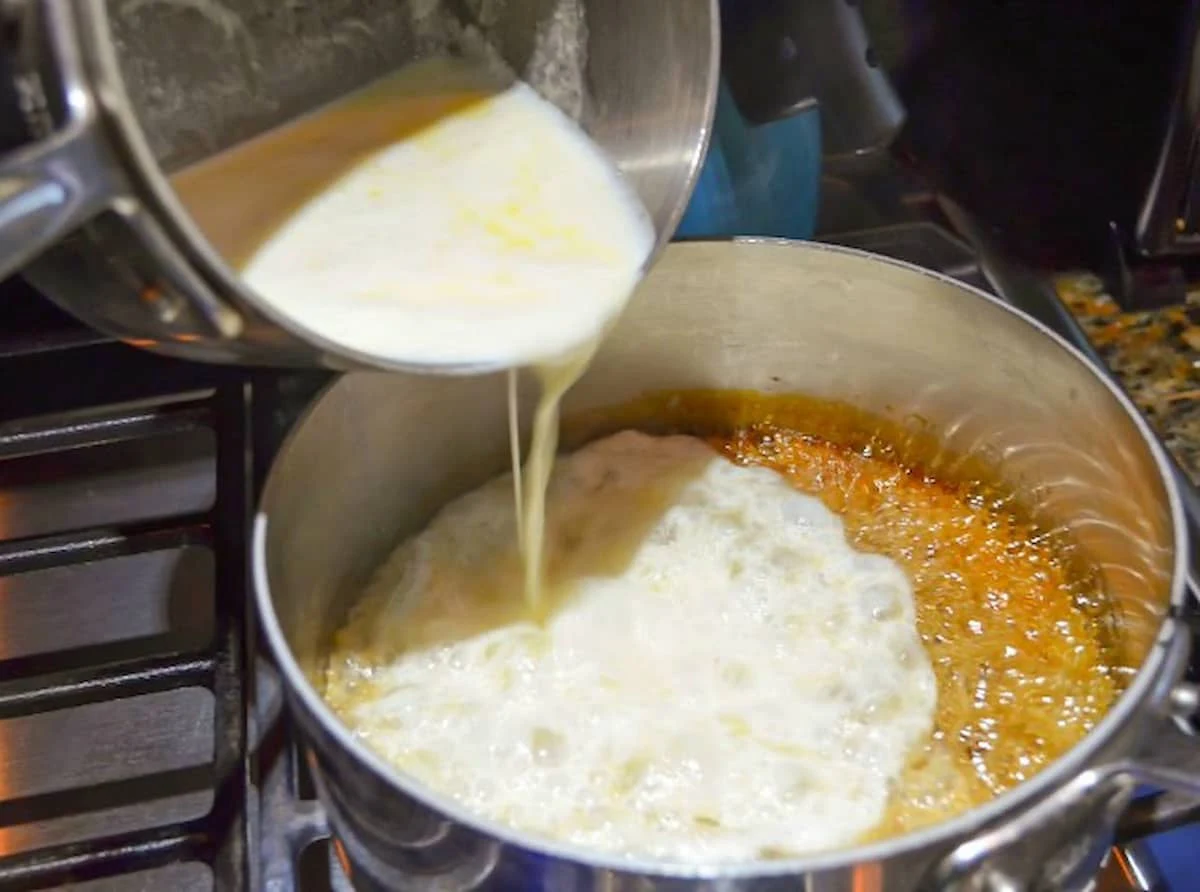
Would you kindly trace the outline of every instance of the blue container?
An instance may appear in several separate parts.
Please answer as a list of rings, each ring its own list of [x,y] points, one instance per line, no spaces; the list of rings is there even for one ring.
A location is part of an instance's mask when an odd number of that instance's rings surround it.
[[[819,113],[815,106],[785,119],[757,127],[749,125],[740,114],[723,80],[720,86],[710,146],[693,195],[676,232],[676,238],[752,235],[810,239],[814,232],[819,201],[821,153]]]

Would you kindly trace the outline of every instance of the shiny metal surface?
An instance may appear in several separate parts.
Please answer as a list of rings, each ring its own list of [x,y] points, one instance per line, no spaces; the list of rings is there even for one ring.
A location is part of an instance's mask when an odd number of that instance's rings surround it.
[[[5,463],[0,470],[0,532],[7,538],[21,538],[108,524],[138,522],[180,514],[203,512],[212,506],[215,493],[213,474],[215,448],[212,431],[198,430],[164,434],[151,438],[19,458]]]
[[[344,351],[282,318],[243,285],[210,244],[169,185],[168,173],[296,117],[418,58],[448,50],[459,23],[472,24],[512,67],[548,89],[555,73],[535,49],[533,36],[549,29],[561,0],[427,2],[423,0],[342,0],[317,4],[282,4],[269,0],[205,0],[189,4],[125,0],[28,0],[11,23],[21,48],[18,76],[48,109],[82,107],[78,115],[28,114],[43,142],[21,155],[0,160],[0,185],[32,183],[30,195],[54,192],[55,202],[33,203],[22,191],[0,206],[0,241],[22,249],[21,261],[86,220],[90,221],[48,251],[25,272],[48,296],[92,326],[162,352],[210,361],[357,367],[370,364],[370,358]],[[670,238],[689,198],[709,138],[719,62],[717,0],[583,0],[587,23],[586,94],[576,103],[581,123],[624,172],[647,205],[663,243]],[[54,140],[67,140],[76,153],[41,165]],[[87,190],[87,202],[72,200],[66,182]]]
[[[199,688],[187,688],[0,721],[5,748],[0,763],[5,779],[5,797],[18,798],[45,795],[100,783],[111,783],[150,773],[207,764],[212,756],[213,699],[210,691]]]
[[[957,228],[967,236],[980,252],[982,267],[988,279],[1002,298],[1062,336],[1088,357],[1094,368],[1116,386],[1121,386],[1090,342],[1079,323],[1046,282],[1014,262],[967,212],[943,197],[939,202]],[[1118,839],[1139,838],[1171,830],[1183,824],[1194,822],[1200,813],[1200,791],[1177,787],[1160,790],[1152,795],[1139,798],[1123,815],[1118,830]],[[1200,776],[1200,750],[1191,740],[1183,740],[1176,729],[1168,729],[1166,733],[1151,740],[1152,758],[1159,763],[1186,766],[1193,775]],[[1189,542],[1200,543],[1200,490],[1169,452],[1167,456],[1183,506]],[[1200,592],[1200,552],[1193,543],[1187,572],[1188,584],[1195,598]],[[1173,704],[1183,698],[1186,713],[1197,714],[1194,688],[1179,688],[1174,693]]]
[[[958,230],[967,236],[979,252],[984,273],[1002,299],[1037,320],[1076,347],[1091,361],[1095,369],[1117,387],[1123,386],[1116,375],[1110,371],[1078,321],[1046,281],[1014,262],[967,212],[949,200],[942,198],[939,203]],[[1167,457],[1183,504],[1189,539],[1194,542],[1200,541],[1200,490],[1176,459],[1168,452]],[[1188,584],[1196,596],[1200,596],[1200,550],[1192,549],[1188,574]]]
[[[192,889],[250,890],[238,872],[250,863],[240,831],[253,817],[243,781],[245,742],[241,735],[249,697],[238,676],[244,565],[247,472],[239,377],[230,371],[171,362],[122,345],[55,338],[49,331],[43,339],[7,339],[0,353],[0,373],[9,385],[0,399],[0,888]]]
[[[72,797],[72,806],[62,808],[62,814],[35,821],[17,824],[4,828],[2,836],[4,844],[0,856],[6,859],[66,846],[82,846],[117,835],[130,834],[201,819],[211,812],[215,798],[213,789],[162,791],[148,801],[107,807],[97,807],[86,794],[82,795],[77,791],[58,798]]]
[[[822,147],[826,165],[857,161],[885,150],[904,120],[904,108],[885,72],[871,43],[859,4],[835,0],[810,0],[804,3],[775,2],[731,5],[725,12],[723,23],[727,47],[722,69],[743,116],[756,126],[791,115],[815,101],[821,108]]]
[[[312,798],[311,785],[302,783],[301,778],[305,768],[297,745],[286,745],[260,779],[259,885],[263,892],[306,892],[311,888],[328,890],[332,871],[331,859],[327,856],[329,829],[325,814],[319,803]],[[259,688],[268,687],[273,695],[256,697],[259,715],[256,721],[265,727],[279,723],[283,710],[282,697],[277,672],[262,660],[259,667]]]
[[[213,605],[214,561],[211,549],[195,546],[115,557],[107,560],[35,570],[0,578],[0,666],[6,661],[72,650],[138,642],[146,650],[195,650],[211,643],[214,627]]]
[[[1200,161],[1195,153],[1200,134],[1196,124],[1200,117],[1200,17],[1194,9],[1179,34],[1186,40],[1174,95],[1162,145],[1154,172],[1138,213],[1135,235],[1137,251],[1150,256],[1171,253],[1194,253],[1200,249],[1200,207],[1197,203],[1196,186],[1200,171]]]
[[[110,162],[100,142],[97,101],[87,90],[67,89],[56,95],[47,94],[46,83],[80,84],[86,80],[85,66],[80,52],[75,20],[62,5],[41,7],[29,3],[26,28],[38,38],[48,31],[59,35],[35,53],[32,42],[27,43],[23,69],[17,76],[16,91],[27,128],[36,141],[0,160],[0,275],[6,276],[104,208],[111,197],[115,185],[110,174]]]
[[[934,878],[937,888],[952,892],[973,892],[983,881],[1001,889],[1043,888],[1075,890],[1090,887],[1098,865],[1112,844],[1114,827],[1120,835],[1133,796],[1138,785],[1178,790],[1194,796],[1200,794],[1200,741],[1187,737],[1161,716],[1153,733],[1145,735],[1135,748],[1117,760],[1090,765],[1010,822],[987,829],[959,847],[938,865]],[[1170,710],[1174,692],[1189,688],[1172,680],[1173,673],[1167,673],[1149,699],[1160,710]],[[1184,666],[1191,643],[1187,636],[1178,635],[1167,645],[1173,653],[1167,663]],[[1153,726],[1153,719],[1148,715],[1145,721]]]
[[[206,892],[215,888],[211,869],[206,865],[199,863],[186,863],[141,872],[129,876],[72,884],[72,892],[163,892],[167,890],[174,892]]]
[[[1162,892],[1166,887],[1160,868],[1145,842],[1135,844],[1129,847],[1113,849],[1103,870],[1092,887],[1087,892],[1130,892],[1135,889],[1144,892]]]
[[[310,683],[329,636],[368,575],[401,537],[419,529],[441,505],[503,469],[508,455],[502,378],[424,379],[367,374],[348,375],[332,386],[294,433],[275,463],[256,519],[253,553],[256,593],[264,629],[283,673],[285,688],[314,758],[332,828],[346,846],[360,888],[403,889],[415,873],[438,879],[439,888],[684,889],[824,890],[929,888],[943,881],[978,890],[983,865],[1001,888],[1027,888],[1092,874],[1136,776],[1196,780],[1135,753],[1168,724],[1165,705],[1183,669],[1189,640],[1169,610],[1182,602],[1186,541],[1179,502],[1163,453],[1130,403],[1067,345],[1005,305],[943,277],[853,251],[807,244],[736,242],[670,246],[584,378],[568,396],[565,412],[622,403],[649,390],[701,387],[801,393],[848,402],[904,424],[924,418],[955,453],[983,456],[1026,496],[1045,522],[1065,530],[1098,570],[1118,612],[1129,656],[1143,668],[1101,726],[1051,769],[979,810],[919,833],[842,853],[723,869],[597,857],[577,849],[533,840],[474,818],[411,779],[399,777],[340,727]],[[985,827],[996,831],[985,849],[968,845]]]
[[[0,857],[198,818],[208,813],[215,797],[203,770],[190,780],[186,774],[210,763],[214,731],[212,694],[200,688],[178,690],[0,720],[0,809],[38,818],[10,824],[0,831]],[[214,568],[211,550],[199,545],[156,550],[79,563],[58,564],[0,577],[0,702],[44,686],[46,673],[69,672],[80,666],[139,655],[150,656],[202,648],[212,641],[214,625]],[[25,441],[23,458],[0,463],[0,538],[56,533],[67,529],[164,517],[182,510],[202,510],[213,502],[213,438],[182,435],[122,442],[66,453],[40,452],[33,443],[43,438],[5,429],[4,444]],[[157,774],[182,770],[174,779],[153,781]],[[149,778],[158,795],[138,794]],[[43,424],[38,432],[63,430],[64,424]]]
[[[164,815],[190,819],[206,814],[214,796],[211,789],[180,788],[178,782],[164,779],[169,774],[208,767],[213,757],[213,695],[203,688],[183,688],[0,721],[0,774],[5,780],[0,805],[41,802],[42,820],[6,827],[0,835],[0,857],[40,847],[163,823]],[[112,804],[119,787],[135,788],[139,784],[159,784],[162,794],[158,802],[133,807]],[[91,815],[78,799],[93,796]],[[62,807],[72,799],[71,808]]]

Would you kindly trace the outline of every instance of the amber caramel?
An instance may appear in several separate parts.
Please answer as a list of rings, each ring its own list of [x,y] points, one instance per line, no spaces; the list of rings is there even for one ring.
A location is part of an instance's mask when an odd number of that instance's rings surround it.
[[[922,423],[891,424],[851,408],[803,399],[728,393],[690,393],[653,396],[623,409],[579,418],[568,429],[568,442],[626,425],[699,434],[733,461],[770,466],[841,515],[854,546],[893,558],[907,571],[914,588],[919,631],[934,668],[939,696],[933,738],[914,757],[875,836],[891,835],[941,820],[980,804],[1031,777],[1075,745],[1106,714],[1132,671],[1120,658],[1107,601],[1062,538],[1044,532],[1020,510],[1020,498],[989,479],[989,469],[941,452],[936,435]]]

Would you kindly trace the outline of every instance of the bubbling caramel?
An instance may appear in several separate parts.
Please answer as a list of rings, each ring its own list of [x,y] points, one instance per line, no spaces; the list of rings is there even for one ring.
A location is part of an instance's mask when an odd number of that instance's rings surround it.
[[[885,422],[849,407],[800,398],[725,392],[655,394],[623,408],[575,418],[563,440],[569,444],[621,426],[699,434],[733,462],[770,467],[841,516],[853,547],[887,556],[903,567],[913,584],[918,629],[935,671],[938,701],[932,738],[914,753],[882,823],[869,836],[888,837],[953,817],[1027,780],[1071,749],[1103,718],[1134,671],[1120,655],[1111,607],[1064,537],[1042,529],[1022,511],[1018,498],[995,481],[994,469],[943,452],[934,434]]]
[[[842,547],[889,558],[894,573],[907,575],[915,614],[906,614],[912,646],[925,648],[925,709],[921,725],[900,748],[870,814],[835,844],[893,836],[957,816],[1032,777],[1071,749],[1103,718],[1134,671],[1123,658],[1113,611],[1090,569],[1063,532],[1044,529],[985,462],[946,453],[935,432],[917,418],[897,425],[848,407],[808,399],[729,392],[655,394],[623,407],[566,418],[561,441],[570,450],[625,429],[698,437],[734,464],[767,468],[841,518]],[[468,775],[444,772],[448,749],[409,725],[430,721],[450,741],[495,748],[468,794],[451,792],[480,814],[503,793],[510,801],[490,816],[529,829],[513,810],[545,817],[550,799],[524,795],[540,771],[559,770],[568,738],[540,724],[511,746],[512,729],[487,724],[548,703],[536,690],[522,699],[511,686],[517,672],[539,685],[554,680],[538,674],[554,625],[582,600],[554,583],[547,616],[531,619],[519,593],[517,561],[480,574],[470,555],[485,547],[488,536],[475,531],[458,542],[438,598],[417,604],[390,628],[383,620],[398,584],[393,580],[360,603],[335,642],[323,687],[327,701],[363,739],[400,767],[454,792]],[[633,759],[613,775],[568,773],[560,785],[598,778],[600,792],[621,798],[620,812],[597,811],[588,795],[566,795],[565,817],[529,831],[556,837],[574,820],[573,840],[603,849],[660,850],[701,861],[745,856],[713,846],[721,815],[708,801],[694,819],[695,839],[648,807],[638,812],[629,796],[649,764]],[[510,626],[530,640],[524,651],[498,651],[505,709],[466,707],[461,694],[426,691],[422,702],[407,676],[398,684],[393,661],[411,652],[437,670],[462,647],[478,646],[489,661],[494,644],[481,633]],[[753,858],[788,858],[832,844],[829,839],[798,840],[763,809],[767,800],[806,788],[770,780],[734,827],[755,824]],[[604,548],[613,517],[622,533],[621,560],[656,537],[633,521],[640,515],[623,489],[603,500],[596,489],[574,508],[602,524],[572,544]],[[789,679],[789,706],[814,672],[803,663],[812,653],[763,648],[783,662],[758,680],[768,684]],[[589,705],[588,717],[610,716],[605,727],[570,737],[590,747],[630,715]],[[738,559],[777,534],[773,524],[794,523],[785,512],[767,512]],[[630,742],[637,747],[671,746],[675,737],[636,720]],[[876,635],[857,638],[837,625],[834,637],[869,664]],[[729,709],[727,736],[746,735],[753,724],[729,718],[738,708],[780,702],[768,696],[736,701]],[[564,687],[570,705],[590,704],[606,687],[584,676],[579,689]],[[613,628],[590,616],[576,628],[572,653],[596,643],[596,629]],[[669,675],[627,660],[612,667],[632,670],[636,691]],[[632,815],[644,817],[652,833],[613,840],[612,828]],[[824,808],[804,814],[830,814],[854,796],[843,773]],[[739,775],[732,763],[755,755],[737,748],[716,759],[711,776]],[[428,622],[454,610],[477,589],[488,595],[454,623]],[[719,652],[721,632],[701,633],[700,666],[711,662],[703,641]],[[465,717],[482,723],[477,733],[462,735],[445,723]],[[784,603],[806,603],[813,590],[784,588]],[[730,791],[719,781],[694,786],[699,797]],[[700,610],[667,626],[696,631]],[[874,692],[873,681],[841,691],[853,697]],[[888,682],[919,693],[913,682],[888,673]],[[773,833],[789,839],[787,847],[763,844]],[[798,635],[812,649],[820,643],[812,630]],[[571,711],[549,699],[558,720]],[[720,677],[741,689],[749,677]],[[872,666],[890,657],[882,643]],[[807,730],[787,718],[788,732]],[[678,738],[700,745],[699,734]],[[729,617],[718,625],[729,634]]]

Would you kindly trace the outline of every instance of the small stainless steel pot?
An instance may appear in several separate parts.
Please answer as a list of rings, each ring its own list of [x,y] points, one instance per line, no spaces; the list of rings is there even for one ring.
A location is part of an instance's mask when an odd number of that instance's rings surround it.
[[[466,23],[520,75],[550,84],[554,65],[541,62],[538,40],[554,41],[555,15],[565,0],[328,0],[306,3],[271,0],[29,0],[0,5],[5,40],[15,35],[15,53],[0,47],[0,78],[14,78],[20,109],[0,108],[0,138],[22,129],[30,143],[0,156],[0,276],[32,262],[23,272],[51,299],[97,329],[162,352],[208,361],[312,365],[347,368],[368,364],[368,358],[338,347],[286,319],[246,287],[213,246],[202,222],[172,189],[170,175],[352,92],[414,60],[451,51]],[[687,205],[708,141],[715,101],[719,51],[718,0],[581,0],[587,32],[582,99],[569,109],[637,189],[665,244]]]
[[[718,868],[608,857],[531,838],[476,818],[413,779],[394,772],[348,733],[312,686],[332,631],[370,573],[401,538],[420,529],[442,504],[504,469],[508,455],[503,377],[423,379],[359,373],[335,382],[293,432],[270,475],[254,529],[253,558],[259,613],[319,783],[321,797],[361,889],[752,890],[1074,889],[1092,876],[1138,783],[1153,783],[1200,796],[1200,748],[1176,726],[1176,717],[1196,708],[1196,690],[1180,682],[1191,640],[1177,614],[1184,602],[1185,534],[1178,497],[1161,448],[1134,407],[1070,347],[1031,320],[978,291],[920,269],[849,250],[800,243],[728,242],[670,245],[599,354],[593,367],[569,395],[565,412],[624,403],[650,389],[735,388],[842,400],[903,424],[919,417],[938,431],[951,451],[986,456],[1046,519],[1065,528],[1101,575],[1122,624],[1124,645],[1141,669],[1107,718],[1069,754],[1022,786],[958,818],[900,838],[810,858]]]

